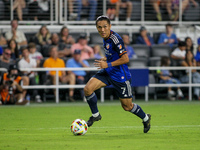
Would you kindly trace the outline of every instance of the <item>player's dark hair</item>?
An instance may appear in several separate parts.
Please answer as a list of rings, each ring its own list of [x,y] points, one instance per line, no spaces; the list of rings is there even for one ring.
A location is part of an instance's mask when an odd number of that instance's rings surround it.
[[[106,22],[110,25],[111,24],[110,20],[107,16],[103,15],[99,16],[96,20],[96,25],[97,27],[97,23],[100,21],[104,21],[102,20],[108,21]]]
[[[161,59],[161,66],[168,66],[169,57],[166,56],[162,56]]]

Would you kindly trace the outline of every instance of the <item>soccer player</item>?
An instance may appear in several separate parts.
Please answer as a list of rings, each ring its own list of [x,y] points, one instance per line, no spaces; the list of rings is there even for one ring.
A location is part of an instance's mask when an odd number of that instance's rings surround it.
[[[128,68],[127,64],[129,60],[126,49],[125,49],[123,40],[117,33],[111,30],[111,24],[109,18],[106,16],[99,16],[96,21],[96,27],[100,35],[103,39],[103,44],[106,57],[99,60],[95,60],[94,65],[100,69],[102,69],[90,79],[84,88],[84,93],[92,113],[92,115],[87,122],[88,127],[92,126],[95,121],[99,121],[102,118],[98,110],[97,103],[97,98],[94,92],[98,89],[104,87],[108,85],[113,85],[117,92],[122,106],[125,111],[128,111],[140,117],[143,121],[144,129],[144,133],[148,132],[150,128],[150,124],[151,116],[150,114],[145,114],[140,106],[132,102],[132,93],[130,81],[131,79],[131,75]]]

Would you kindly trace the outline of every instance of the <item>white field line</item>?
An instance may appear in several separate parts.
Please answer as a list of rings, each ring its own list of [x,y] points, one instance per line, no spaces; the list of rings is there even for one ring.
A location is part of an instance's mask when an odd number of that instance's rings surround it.
[[[168,128],[196,128],[200,127],[200,125],[174,125],[170,126],[171,125],[167,126],[151,126],[152,129],[158,129],[163,128],[161,129]],[[143,128],[142,124],[141,126],[118,126],[120,127],[115,126],[109,127],[111,126],[96,127],[92,127],[90,128],[99,129],[115,129],[113,130],[118,129],[130,129],[139,128]],[[58,127],[56,128],[20,128],[4,129],[7,130],[62,130],[70,128],[71,127]]]

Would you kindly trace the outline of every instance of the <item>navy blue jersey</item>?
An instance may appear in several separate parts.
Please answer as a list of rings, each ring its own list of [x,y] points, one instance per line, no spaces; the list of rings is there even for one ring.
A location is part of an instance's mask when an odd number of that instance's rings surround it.
[[[108,39],[104,40],[103,39],[103,43],[105,54],[107,58],[107,63],[112,62],[118,59],[123,55],[127,53],[126,49],[125,48],[124,43],[121,37],[115,32],[111,30],[111,33]],[[112,79],[118,82],[123,82],[130,79],[131,77],[131,75],[128,68],[127,64],[124,64],[122,65],[110,67],[105,69],[108,74],[111,78]]]

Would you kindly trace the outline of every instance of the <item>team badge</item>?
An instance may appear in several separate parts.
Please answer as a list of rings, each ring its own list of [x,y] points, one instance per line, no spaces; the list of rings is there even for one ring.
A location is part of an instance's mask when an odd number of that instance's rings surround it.
[[[107,50],[108,48],[109,50],[110,46],[107,42],[106,47]]]
[[[124,76],[122,76],[121,79],[124,79]]]
[[[118,46],[119,49],[122,49],[122,45],[120,43]]]

